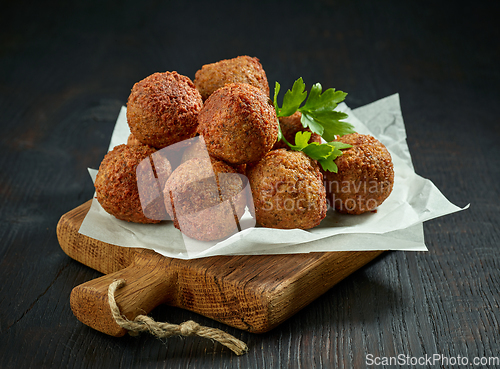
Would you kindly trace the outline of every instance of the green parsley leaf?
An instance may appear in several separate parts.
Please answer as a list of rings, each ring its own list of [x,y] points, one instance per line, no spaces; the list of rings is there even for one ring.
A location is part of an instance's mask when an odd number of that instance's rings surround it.
[[[301,122],[304,127],[304,128],[308,128],[313,132],[320,135],[321,136],[323,136],[325,128],[324,128],[323,124],[307,113],[302,113],[301,120]]]
[[[348,94],[341,91],[335,91],[335,89],[331,88],[322,93],[322,87],[320,83],[316,83],[311,89],[308,100],[301,110],[304,111],[329,110],[334,110],[337,106],[337,104],[343,101]]]
[[[280,85],[276,80],[275,85],[274,93],[274,97],[273,101],[277,116],[279,117],[280,116],[279,111],[279,107],[277,102],[277,98],[280,90]]]
[[[322,143],[314,142],[308,143],[312,133],[308,131],[297,132],[295,138],[295,145],[292,145],[285,140],[285,141],[294,151],[302,151],[312,159],[317,160],[325,171],[337,172],[338,168],[334,162],[336,158],[342,155],[342,149],[346,149],[352,147],[351,145],[340,142],[333,141],[335,142]]]
[[[309,145],[308,142],[312,134],[312,133],[307,131],[303,131],[303,132],[300,131],[296,133],[295,140],[295,145],[290,145],[294,150],[301,151],[306,147]]]
[[[307,96],[307,92],[305,90],[305,85],[301,77],[295,81],[292,87],[292,90],[288,90],[285,94],[283,101],[283,107],[281,110],[281,114],[284,116],[288,116],[294,114],[302,103],[306,100]]]
[[[344,113],[335,111],[317,111],[310,114],[303,111],[301,121],[304,126],[304,121],[306,122],[308,127],[314,132],[319,134],[327,141],[331,141],[335,140],[337,135],[340,136],[354,132],[354,127],[350,123],[341,121],[340,120],[348,117],[348,115]],[[322,133],[315,132],[317,126],[322,126]]]
[[[310,157],[315,160],[325,160],[329,158],[332,154],[335,148],[328,144],[320,144],[316,142],[312,142],[312,143],[302,149],[303,152]]]
[[[307,92],[305,92],[305,85],[301,77],[293,83],[292,90],[287,91],[284,96],[282,108],[279,108],[277,101],[277,97],[279,93],[280,86],[277,81],[275,85],[274,102],[275,107],[278,117],[285,116],[289,116],[295,113],[301,104],[303,103],[307,96]]]
[[[333,141],[329,143],[329,144],[333,145],[336,149],[340,150],[347,149],[352,147],[352,145],[337,141]]]
[[[354,128],[350,123],[341,121],[342,119],[346,119],[349,115],[334,110],[340,102],[344,100],[347,94],[341,91],[335,91],[335,89],[331,88],[322,93],[322,84],[316,83],[312,88],[305,105],[298,109],[302,114],[301,122],[303,126],[320,135],[327,141],[333,141],[336,135],[343,135],[354,132]]]
[[[335,160],[318,160],[319,163],[324,171],[328,171],[336,173],[338,172],[338,168],[334,161]]]

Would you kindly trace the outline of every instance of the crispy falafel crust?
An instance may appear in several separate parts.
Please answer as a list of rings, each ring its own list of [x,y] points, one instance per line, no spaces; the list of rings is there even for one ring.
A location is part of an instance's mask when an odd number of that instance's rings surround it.
[[[273,147],[278,135],[278,122],[275,109],[271,100],[261,90],[247,84],[229,84],[213,93],[206,101],[198,116],[198,131],[204,138],[207,149],[210,155],[234,165],[251,163],[259,160]]]
[[[222,239],[238,231],[237,225],[238,219],[243,215],[245,208],[244,198],[241,194],[243,189],[243,183],[240,176],[219,176],[223,173],[237,174],[235,169],[226,163],[212,158],[194,158],[186,161],[176,168],[166,183],[163,192],[167,211],[174,221],[174,226],[190,237],[202,241],[210,241]]]
[[[156,151],[154,148],[141,145],[131,146],[123,144],[117,146],[112,150],[106,154],[100,165],[95,182],[96,195],[97,199],[105,211],[118,219],[138,223],[158,223],[160,220],[153,220],[145,217],[142,209],[137,185],[136,168],[141,161]]]
[[[270,151],[262,160],[247,169],[247,175],[249,179],[253,198],[257,223],[265,227],[287,229],[297,228],[302,229],[309,229],[319,225],[322,219],[326,216],[327,208],[323,177],[317,162],[311,159],[302,152],[280,149]]]
[[[190,79],[175,72],[155,73],[134,84],[127,102],[127,120],[132,134],[142,143],[160,149],[172,144],[195,136],[197,125],[197,116],[203,104],[200,94]]]
[[[311,132],[310,128],[305,128],[300,121],[302,116],[301,112],[298,111],[290,116],[284,117],[279,117],[279,121],[282,133],[285,138],[290,144],[295,145],[295,137],[297,132]],[[273,150],[277,149],[282,148],[289,150],[290,148],[286,143],[281,140],[274,142]],[[321,143],[321,136],[315,133],[312,133],[308,143],[315,142]]]
[[[343,155],[337,158],[335,162],[338,168],[338,173],[324,172],[327,200],[339,213],[356,214],[361,214],[368,211],[372,211],[382,204],[392,191],[394,180],[394,170],[391,156],[387,149],[380,141],[369,135],[353,133],[339,137],[339,141],[352,145],[349,149],[343,150]]]
[[[244,55],[231,59],[225,59],[215,63],[203,65],[201,69],[196,72],[194,82],[203,99],[206,100],[212,93],[226,84],[233,83],[246,83],[261,89],[269,97],[269,87],[266,74],[258,58]]]

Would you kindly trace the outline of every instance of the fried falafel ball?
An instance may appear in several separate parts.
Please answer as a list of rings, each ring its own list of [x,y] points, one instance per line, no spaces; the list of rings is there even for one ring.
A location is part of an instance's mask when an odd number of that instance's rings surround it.
[[[293,115],[285,117],[279,117],[279,121],[282,133],[285,138],[290,144],[295,145],[295,137],[297,132],[302,131],[306,131],[311,132],[310,128],[305,128],[300,121],[302,116],[302,112],[297,111]],[[272,150],[281,148],[290,149],[286,143],[279,139],[274,145]],[[321,136],[315,133],[312,133],[311,137],[307,143],[316,142],[321,143]]]
[[[142,145],[131,146],[123,144],[117,146],[112,150],[106,154],[100,165],[95,182],[96,195],[97,199],[105,211],[118,219],[136,223],[157,223],[161,220],[150,219],[145,216],[142,208],[137,185],[136,169],[140,162],[156,151],[154,148]]]
[[[249,84],[228,84],[214,92],[206,101],[198,116],[198,133],[203,136],[209,154],[232,165],[245,164],[258,161],[273,147],[278,135],[278,122],[275,109],[271,100],[259,89]]]
[[[318,164],[302,152],[280,149],[271,151],[255,165],[250,166],[247,170],[247,175],[251,186],[257,223],[265,227],[285,229],[297,228],[302,229],[310,229],[318,225],[326,215],[327,207],[323,177]]]
[[[238,222],[245,209],[245,199],[242,193],[244,185],[241,175],[237,174],[235,169],[223,162],[215,159],[203,158],[193,158],[183,163],[177,167],[167,181],[164,190],[165,206],[175,225],[181,232],[189,237],[203,241],[210,241],[222,239],[238,231]]]
[[[127,120],[132,134],[142,143],[160,149],[175,143],[195,136],[197,125],[197,116],[203,104],[200,94],[190,79],[175,72],[166,72],[162,73],[155,73],[134,84],[127,102]]]
[[[343,155],[337,158],[335,162],[338,168],[338,173],[324,171],[326,193],[329,204],[341,213],[354,214],[360,214],[374,210],[383,203],[392,191],[394,180],[394,170],[391,156],[387,149],[380,141],[369,135],[353,133],[339,137],[338,141],[352,145],[349,149],[343,150]]]
[[[204,101],[215,91],[226,84],[233,83],[246,83],[261,89],[269,97],[269,87],[266,74],[258,58],[247,56],[239,56],[232,59],[227,59],[214,63],[203,65],[201,69],[196,72],[194,82]]]

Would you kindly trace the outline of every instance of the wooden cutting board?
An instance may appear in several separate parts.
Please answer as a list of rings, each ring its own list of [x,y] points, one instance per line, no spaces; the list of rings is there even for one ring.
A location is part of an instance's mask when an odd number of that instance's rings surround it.
[[[108,285],[116,279],[126,279],[126,285],[117,291],[115,297],[122,314],[131,320],[140,314],[146,314],[160,304],[167,304],[189,310],[236,328],[255,333],[262,333],[274,328],[320,296],[337,283],[382,253],[383,251],[326,252],[320,253],[252,256],[221,256],[187,260],[168,258],[150,250],[121,247],[96,240],[77,233],[91,205],[89,201],[63,215],[57,225],[57,233],[60,246],[68,256],[106,275],[75,287],[71,294],[70,303],[75,316],[86,325],[109,335],[122,336],[127,332],[117,325],[112,317],[107,298]]]

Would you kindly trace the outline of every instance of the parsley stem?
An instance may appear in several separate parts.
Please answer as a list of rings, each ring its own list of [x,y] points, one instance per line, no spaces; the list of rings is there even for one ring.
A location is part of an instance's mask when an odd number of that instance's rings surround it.
[[[278,121],[279,129],[279,136],[282,141],[286,143],[289,147],[293,148],[293,144],[292,146],[286,139],[283,133],[282,132],[281,127],[279,123],[279,119]]]

